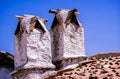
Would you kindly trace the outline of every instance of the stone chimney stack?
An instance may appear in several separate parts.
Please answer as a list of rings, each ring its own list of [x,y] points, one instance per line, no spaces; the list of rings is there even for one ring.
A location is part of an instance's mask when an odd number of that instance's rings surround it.
[[[85,53],[84,42],[84,30],[81,24],[78,20],[77,17],[79,13],[78,13],[76,9],[70,10],[56,9],[58,10],[51,10],[48,12],[56,14],[55,15],[55,17],[50,30],[52,47],[51,46],[52,50],[52,57],[54,58],[52,58],[55,65],[56,65],[56,69],[64,69],[66,66],[78,63],[83,60],[86,59]]]
[[[29,15],[24,15],[22,16],[16,16],[19,20],[19,22],[17,28],[15,32],[15,63],[15,71],[12,73],[13,79],[43,79],[51,74],[51,70],[52,70],[56,67],[52,64],[51,47],[51,42],[50,35],[47,29],[46,28],[45,24],[47,20],[46,19],[42,19],[37,16]]]

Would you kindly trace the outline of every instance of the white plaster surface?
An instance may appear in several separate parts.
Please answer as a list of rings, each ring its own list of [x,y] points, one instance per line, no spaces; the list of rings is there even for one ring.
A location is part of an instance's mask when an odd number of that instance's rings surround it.
[[[35,16],[29,15],[20,16],[23,18],[20,21],[20,26],[18,26],[23,28],[23,30],[22,31],[18,31],[16,35],[15,33],[15,44],[14,42],[15,46],[15,68],[16,70],[12,73],[13,77],[13,79],[44,79],[46,75],[47,76],[51,76],[49,75],[53,73],[52,71],[49,71],[55,68],[56,67],[52,64],[51,47],[51,43],[50,34],[47,29],[44,22],[39,18]],[[39,22],[39,24],[34,24],[32,23],[37,23],[35,22]],[[29,29],[32,28],[32,30]]]
[[[15,66],[16,68],[20,67],[29,68],[34,67],[49,68],[54,68],[54,66],[51,61],[51,43],[50,36],[49,32],[47,32],[43,33],[43,31],[39,29],[34,29],[33,32],[28,33],[24,32],[20,37],[17,35],[15,37]]]
[[[52,49],[53,61],[57,61],[66,58],[64,59],[69,58],[73,58],[77,57],[86,56],[85,54],[84,41],[84,30],[81,24],[78,20],[77,18],[77,21],[79,25],[79,26],[74,22],[70,22],[67,26],[65,22],[67,17],[69,16],[68,12],[71,10],[60,10],[56,15],[55,13],[56,17],[56,18],[58,22],[55,26],[51,26],[54,28],[51,28],[50,32],[51,36],[52,44],[51,42],[52,46]]]
[[[69,65],[63,68],[63,70],[68,69],[73,69],[77,67],[78,65],[78,63],[76,64]]]
[[[85,56],[84,41],[84,31],[82,27],[81,27],[77,29],[74,27],[76,27],[74,23],[74,25],[72,24],[70,24],[66,27],[65,32],[63,37],[64,41],[63,40],[64,44],[64,55],[63,56],[64,58],[75,57]]]

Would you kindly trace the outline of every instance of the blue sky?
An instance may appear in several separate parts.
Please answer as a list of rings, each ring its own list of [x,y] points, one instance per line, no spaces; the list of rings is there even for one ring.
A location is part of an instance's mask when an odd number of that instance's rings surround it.
[[[91,55],[96,54],[102,52],[116,51],[120,51],[120,0],[65,0],[42,0],[1,0],[0,3],[0,51],[6,51],[12,53],[10,54],[14,54],[14,33],[17,26],[18,21],[16,17],[15,19],[15,15],[19,15],[28,14],[36,15],[42,18],[48,18],[47,27],[49,29],[50,29],[54,16],[54,15],[47,12],[51,9],[63,8],[61,9],[70,9],[77,8],[80,13],[80,15],[78,17],[84,28],[85,32],[85,43],[86,55]]]

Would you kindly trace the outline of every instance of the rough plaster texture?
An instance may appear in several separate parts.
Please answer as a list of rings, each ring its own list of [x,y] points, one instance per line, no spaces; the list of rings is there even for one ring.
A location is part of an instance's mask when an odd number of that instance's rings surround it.
[[[54,10],[55,15],[55,19],[54,20],[50,31],[51,37],[52,43],[51,41],[52,46],[51,49],[52,47],[52,52],[53,62],[55,62],[55,64],[61,63],[61,65],[63,61],[67,59],[70,59],[70,61],[72,65],[74,63],[72,62],[76,63],[80,62],[81,59],[78,57],[85,57],[84,39],[84,30],[82,26],[78,20],[76,14],[73,12],[72,16],[69,12],[73,10],[56,10],[56,11]],[[71,61],[72,59],[70,58],[76,58],[73,60],[75,61]],[[64,64],[63,62],[63,65],[67,63],[69,63],[70,64],[69,62],[65,62]],[[54,12],[52,11],[51,11],[52,13]]]
[[[56,72],[51,70],[49,72],[49,68],[48,70],[46,69],[47,70],[44,69],[42,70],[37,68],[32,69],[34,68],[30,69],[21,69],[14,72],[17,72],[12,75],[13,77],[13,79],[43,79],[48,78],[48,77],[56,74]],[[47,72],[46,73],[46,71],[47,71]]]
[[[63,70],[68,68],[71,67],[71,66],[79,63],[86,60],[88,58],[86,57],[74,57],[76,58],[71,58],[60,60],[53,63],[56,65],[56,70]]]
[[[23,33],[24,34],[19,33],[18,35],[17,33],[17,37],[16,35],[14,41],[15,43],[14,44],[15,48],[14,46],[15,50],[15,60],[13,61],[15,61],[14,65],[15,63],[15,68],[21,67],[27,63],[27,57],[26,53],[27,51],[26,46],[27,48],[26,44],[27,46],[26,42],[27,43],[25,38],[26,38],[25,34]]]
[[[12,79],[11,75],[10,74],[12,70],[13,72],[13,69],[5,67],[0,67],[0,79]]]
[[[32,21],[32,16],[25,16],[21,21],[21,26],[23,26],[23,32],[18,32],[15,36],[15,67],[18,68],[24,67],[25,68],[39,67],[42,68],[54,68],[54,66],[51,61],[51,42],[50,35],[48,31],[44,32],[44,31],[38,28],[34,28],[32,31],[28,31],[28,26],[30,29],[30,24],[31,24],[34,22],[30,23],[28,22]],[[39,27],[43,28],[42,27],[46,28],[44,23],[44,26],[42,26],[43,24],[42,22],[42,25],[40,19],[37,20],[39,21],[41,26],[37,26],[35,27]]]
[[[58,60],[61,58],[62,58],[62,57],[64,53],[64,47],[63,36],[63,32],[60,31],[58,27],[55,27],[54,29],[50,31],[51,37],[51,43],[52,47],[51,45],[52,51],[52,57],[53,61]]]
[[[34,67],[49,68],[54,68],[54,67],[51,62],[51,45],[50,36],[48,32],[44,33],[39,29],[37,30],[38,29],[34,29],[33,32],[28,33],[24,32],[23,34],[18,34],[22,36],[19,36],[21,37],[15,36],[15,53],[16,51],[15,56],[15,64],[16,68],[20,67],[29,68]]]
[[[58,22],[59,20],[58,24],[57,24],[54,26],[52,26],[51,30],[50,30],[52,42],[52,49],[53,57],[53,61],[60,60],[63,58],[77,57],[84,56],[85,56],[84,41],[84,31],[82,26],[79,22],[78,20],[77,20],[80,25],[79,27],[74,21],[69,23],[70,24],[66,25],[65,22],[68,16],[69,16],[68,12],[70,11],[68,10],[60,10],[56,15],[56,17],[55,17]]]
[[[43,79],[43,76],[49,76],[52,72],[51,70],[55,68],[56,67],[52,64],[51,47],[51,42],[50,35],[47,29],[46,28],[44,21],[39,18],[38,18],[35,16],[23,15],[25,16],[17,16],[20,20],[16,31],[15,34],[15,69],[17,69],[13,72],[12,73],[13,79]],[[48,70],[45,70],[46,69]]]
[[[65,32],[63,37],[64,43],[64,53],[63,57],[65,58],[74,57],[85,56],[84,43],[84,33],[83,35],[84,32],[82,27],[77,29],[77,31],[75,27],[77,26],[74,24],[70,24],[66,27]]]

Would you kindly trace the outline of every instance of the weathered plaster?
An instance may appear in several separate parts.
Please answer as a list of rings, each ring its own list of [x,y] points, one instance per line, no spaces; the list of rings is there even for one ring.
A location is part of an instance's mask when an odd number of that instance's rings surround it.
[[[70,63],[73,64],[80,62],[82,57],[86,57],[85,53],[84,42],[84,30],[82,24],[78,21],[77,16],[75,12],[76,12],[76,9],[71,10],[67,10],[59,9],[57,10],[50,10],[51,13],[55,13],[55,18],[53,22],[52,26],[50,30],[51,37],[51,41],[52,47],[51,45],[52,51],[52,58],[54,63],[57,64],[61,62],[62,65],[60,66],[66,66],[63,64],[65,64],[69,65]],[[70,61],[69,64],[68,62],[62,63],[65,59],[65,61]],[[72,59],[73,57],[74,59],[74,61],[71,61]],[[85,59],[87,58],[82,58]]]

